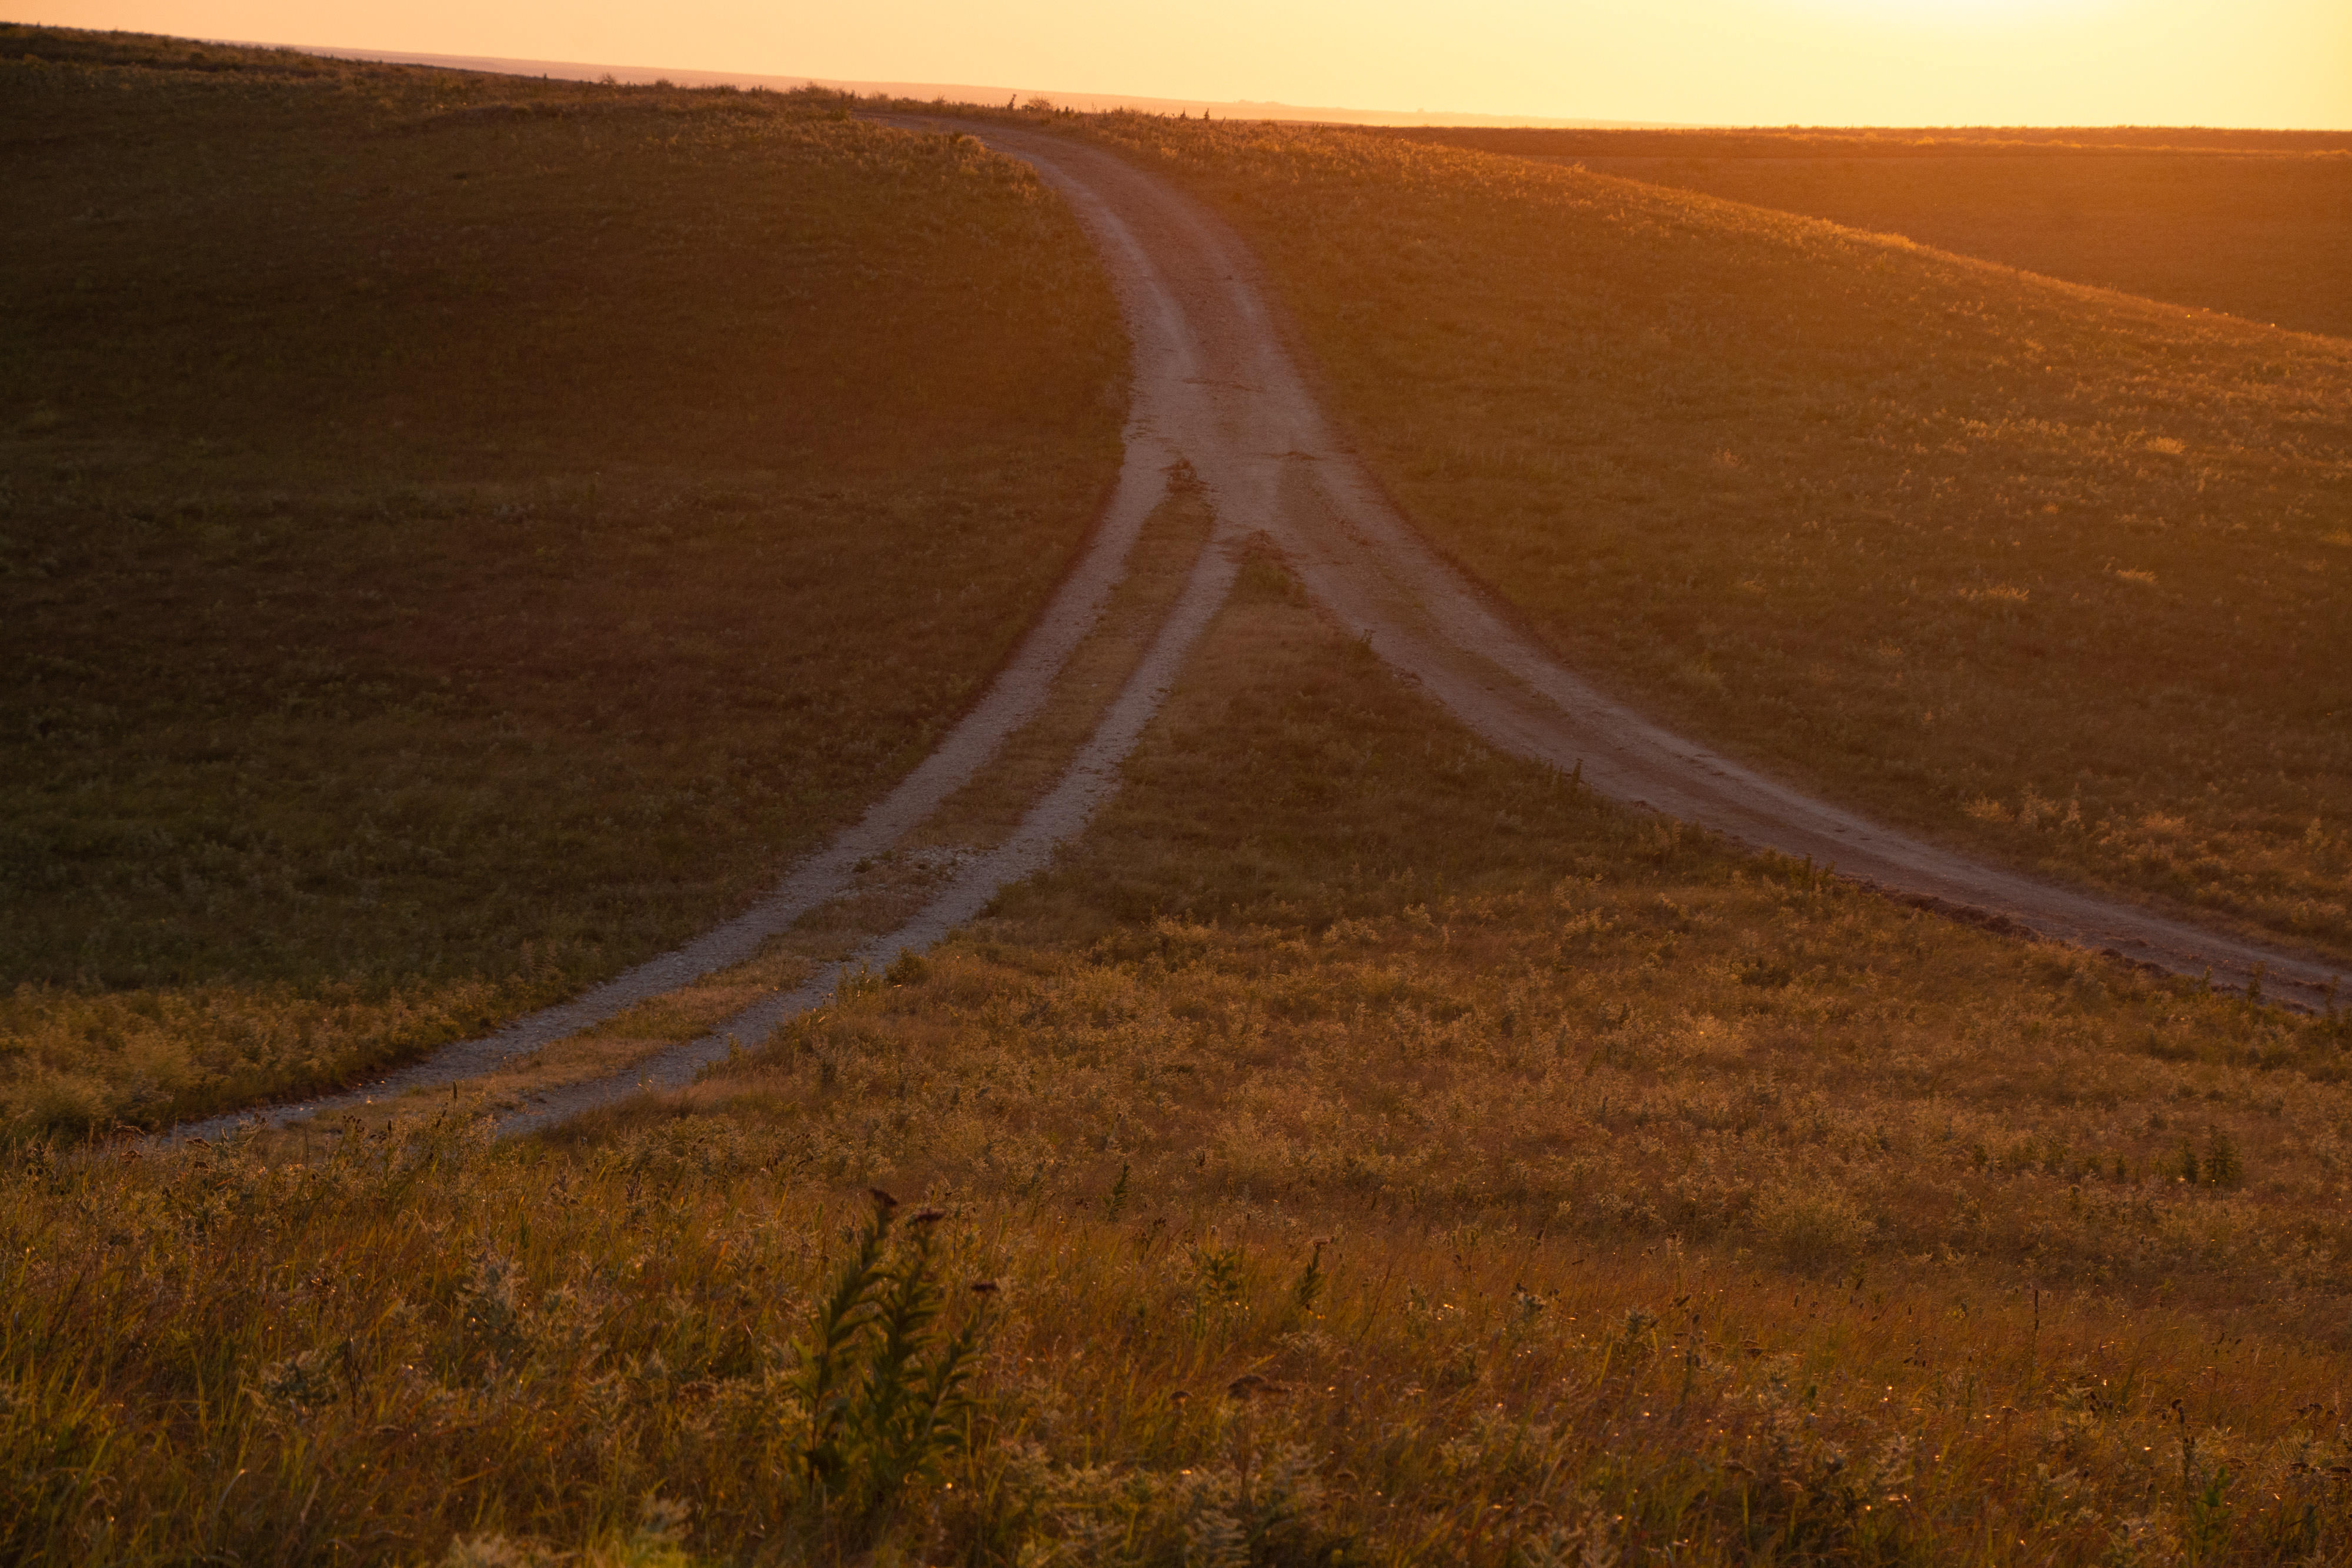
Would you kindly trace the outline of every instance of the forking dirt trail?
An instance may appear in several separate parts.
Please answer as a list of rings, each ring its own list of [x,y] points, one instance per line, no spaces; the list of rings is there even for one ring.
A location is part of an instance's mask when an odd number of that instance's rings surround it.
[[[1029,164],[1071,204],[1108,268],[1132,341],[1133,386],[1120,480],[1086,551],[982,699],[893,791],[746,914],[586,993],[343,1093],[182,1124],[173,1142],[332,1113],[374,1099],[470,1079],[756,955],[763,943],[849,888],[859,862],[894,847],[969,780],[1043,707],[1075,650],[1104,617],[1140,531],[1179,467],[1190,465],[1217,523],[1137,667],[1060,775],[1005,842],[971,859],[913,918],[789,991],[771,994],[709,1032],[622,1071],[547,1091],[499,1121],[500,1133],[530,1131],[651,1087],[673,1087],[830,995],[845,968],[925,948],[977,915],[1000,888],[1041,870],[1091,819],[1234,580],[1233,545],[1251,534],[1271,538],[1316,601],[1389,664],[1496,748],[1576,773],[1601,794],[1706,827],[1744,845],[1806,858],[1907,902],[2237,988],[2259,977],[2267,997],[2309,1009],[2332,998],[2336,970],[2324,963],[2032,878],[1895,831],[1796,790],[1656,726],[1576,675],[1415,532],[1333,430],[1288,350],[1251,256],[1229,229],[1169,183],[1104,152],[1061,137],[987,124],[891,117],[908,130],[962,132]]]
[[[1810,859],[1895,897],[2003,929],[2069,943],[2238,988],[2259,977],[2265,996],[2310,1009],[2332,998],[2336,967],[2021,874],[1891,830],[1794,789],[1657,726],[1581,680],[1416,533],[1335,433],[1288,352],[1250,252],[1226,227],[1171,185],[1108,153],[1054,135],[968,124],[958,128],[1032,165],[1071,201],[1097,235],[1124,296],[1149,296],[1182,321],[1181,341],[1164,349],[1138,335],[1138,375],[1182,375],[1181,419],[1160,432],[1198,474],[1220,516],[1270,536],[1318,602],[1396,670],[1498,749],[1571,770],[1602,794],[1710,829],[1740,844]],[[1152,365],[1153,352],[1173,353],[1181,364]]]

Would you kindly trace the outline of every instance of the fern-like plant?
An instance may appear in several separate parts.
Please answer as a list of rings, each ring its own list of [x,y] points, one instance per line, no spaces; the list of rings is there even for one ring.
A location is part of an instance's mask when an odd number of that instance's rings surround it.
[[[984,1350],[992,1283],[975,1286],[976,1303],[951,1332],[933,1244],[940,1211],[920,1212],[896,1228],[897,1199],[877,1189],[872,1214],[816,1305],[809,1333],[795,1345],[800,1359],[792,1384],[806,1430],[803,1453],[809,1487],[819,1505],[856,1521],[870,1521],[884,1513],[912,1479],[929,1472],[963,1446],[960,1418],[971,1405],[967,1386]]]

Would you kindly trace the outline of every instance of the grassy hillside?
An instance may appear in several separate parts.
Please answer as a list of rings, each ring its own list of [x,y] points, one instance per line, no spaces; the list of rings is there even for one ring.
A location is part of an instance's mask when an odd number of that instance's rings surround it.
[[[2036,868],[2348,956],[2352,951],[2352,345],[2049,281],[1816,221],[1577,171],[1357,132],[1122,118],[1090,131],[1201,192],[1255,245],[1344,426],[1416,523],[1514,604],[1566,657],[1676,724],[1880,815]]]
[[[12,1554],[58,1562],[237,1557],[490,1563],[589,1545],[606,1562],[1538,1563],[2138,1564],[2329,1561],[2352,1541],[2337,1467],[2352,1461],[2336,1390],[2352,1291],[2341,1261],[2345,1032],[1953,926],[1614,811],[1551,776],[1490,755],[1314,618],[1278,570],[1258,563],[1130,769],[1128,789],[1067,864],[925,962],[859,982],[732,1075],[530,1149],[486,1153],[455,1127],[100,1166],[21,1163],[0,1178],[1,1482]],[[926,1469],[883,1490],[856,1444],[893,1378],[846,1382],[838,1429],[811,1418],[815,1368],[883,1364],[879,1331],[817,1332],[878,1183],[898,1197],[901,1238],[930,1232],[940,1315],[907,1335],[919,1362],[967,1325],[984,1348]]]
[[[1067,559],[1117,463],[1123,351],[1114,307],[1067,213],[1017,164],[774,96],[551,84],[15,26],[0,37],[0,172],[11,193],[0,247],[0,1124],[18,1128],[166,1116],[341,1077],[562,995],[722,915],[914,761],[986,677]]]
[[[2352,137],[2164,132],[2156,147],[2107,131],[2082,131],[2059,143],[1919,133],[1410,133],[1416,138],[1515,153],[1821,218],[2076,282],[2229,313],[2287,329],[2352,338],[2352,285],[2336,259],[2352,249]]]
[[[1950,924],[1597,800],[1567,779],[1491,754],[1315,614],[1276,559],[1257,557],[1086,840],[937,951],[871,975],[689,1090],[497,1150],[440,1095],[378,1122],[179,1151],[0,1148],[0,1558],[47,1563],[728,1563],[2220,1565],[2341,1560],[2352,1548],[2346,1211],[2352,1029]],[[2335,741],[2231,662],[2326,653],[2341,366],[2319,349],[1614,180],[1346,137],[1216,130],[1163,157],[1257,234],[1355,428],[1416,515],[1573,652],[1662,704],[1895,812],[1951,806],[1928,762],[1972,768],[1948,830],[2160,894],[2093,829],[2147,790],[2208,833],[2266,789],[2326,790]],[[1004,554],[1067,546],[1099,402],[1026,448],[953,393],[1002,369],[928,361],[962,467],[850,424],[857,377],[793,360],[809,465],[713,472],[637,459],[419,480],[381,434],[381,486],[283,490],[284,510],[62,509],[106,538],[123,638],[354,624],[420,661],[496,615],[519,580],[546,610],[438,706],[363,708],[365,687],[241,709],[224,677],[214,744],[377,769],[446,727],[549,800],[619,736],[635,780],[702,733],[664,717],[738,668],[785,668],[872,748],[800,767],[805,822],[887,775],[937,710],[872,695],[958,677],[994,625],[925,552],[943,515],[990,531],[955,563],[1004,615],[1035,580]],[[760,171],[843,204],[905,200],[856,253],[792,275],[852,333],[899,326],[848,282],[898,256],[892,300],[963,268],[1055,350],[1015,368],[1076,399],[1087,322],[1043,303],[1093,284],[1034,187],[998,165],[755,100],[742,162],[677,173],[697,133],[665,120],[660,184],[722,230]],[[706,832],[506,812],[478,784],[443,816],[550,880],[518,906],[585,909],[592,846],[649,858]],[[980,839],[1132,663],[1134,628],[1111,628],[1077,655],[1084,678],[950,819]],[[2328,876],[2328,826],[2280,850],[2250,827],[2198,869],[2214,909],[2262,915],[2244,889]],[[1162,602],[1206,519],[1183,490],[1153,523],[1135,594]],[[877,623],[923,613],[971,630],[867,681]],[[284,467],[260,450],[123,459],[68,496],[133,496],[169,462]],[[2090,774],[2074,817],[2005,806],[2055,751]],[[238,810],[295,820],[257,764],[193,754]],[[120,1001],[161,1042],[204,1040],[150,989]],[[2306,553],[2304,624],[2271,626]],[[115,1005],[55,981],[19,1003]],[[621,136],[578,175],[641,167]],[[2086,533],[2133,551],[2090,571]],[[150,654],[145,681],[205,666]]]

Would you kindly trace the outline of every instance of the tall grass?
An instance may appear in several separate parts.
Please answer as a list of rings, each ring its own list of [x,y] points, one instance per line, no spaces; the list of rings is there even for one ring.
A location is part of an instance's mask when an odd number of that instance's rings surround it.
[[[1120,1222],[1063,1197],[950,1202],[930,1254],[956,1282],[983,1270],[1005,1303],[971,1370],[954,1437],[876,1511],[810,1479],[806,1350],[841,1280],[861,1269],[861,1198],[789,1175],[795,1140],[710,1120],[655,1124],[570,1154],[496,1157],[449,1128],[292,1166],[234,1150],[157,1168],[15,1166],[0,1182],[5,1552],[12,1562],[530,1562],[580,1547],[599,1562],[943,1560],[1097,1563],[1586,1562],[1669,1552],[1682,1562],[2246,1563],[2327,1557],[2352,1538],[2334,1469],[2351,1458],[2333,1401],[2336,1356],[2084,1291],[2031,1292],[1921,1277],[1815,1281],[1709,1251],[1539,1233],[1497,1218],[1436,1224],[1275,1206],[1164,1202],[1148,1188]]]

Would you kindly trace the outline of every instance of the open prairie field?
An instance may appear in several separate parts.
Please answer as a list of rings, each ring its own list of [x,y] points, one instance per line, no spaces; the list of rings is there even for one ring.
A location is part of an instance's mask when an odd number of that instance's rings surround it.
[[[16,28],[0,110],[37,237],[7,236],[6,455],[8,746],[9,1135],[0,1141],[0,1561],[50,1563],[1340,1565],[2322,1563],[2351,1556],[2352,1022],[1942,918],[1599,796],[1575,772],[1490,749],[1443,681],[1406,682],[1359,622],[1307,466],[1348,457],[1290,397],[1218,250],[1163,243],[1188,209],[1138,202],[1129,355],[1089,235],[1038,179],[962,137],[862,124],[828,99],[538,85]],[[2081,287],[1707,195],[1388,136],[1035,114],[1003,120],[1088,137],[1202,195],[1249,240],[1339,422],[1414,520],[1564,657],[1695,734],[1953,844],[2330,953],[2352,954],[2345,574],[2352,569],[2352,346]],[[341,1079],[577,988],[719,917],[819,844],[844,877],[758,951],[474,1079],[202,1143],[105,1137],[107,1126]],[[833,832],[973,720],[1121,528],[1116,569],[1016,726],[869,856]],[[887,946],[1051,819],[1061,843],[904,949]],[[683,1088],[636,1092],[657,1052],[719,1043]],[[530,1137],[494,1134],[583,1085],[593,1110]],[[730,1021],[788,994],[804,1009],[730,1042]]]
[[[1109,117],[1085,131],[1205,197],[1247,239],[1322,375],[1331,411],[1407,514],[1577,666],[1688,732],[1872,813],[2038,870],[2346,956],[2352,945],[2352,344],[2060,283],[1819,221],[1578,170],[1354,131]]]
[[[1307,608],[1276,562],[1258,558],[1129,770],[1127,789],[1064,866],[926,958],[845,986],[835,1002],[696,1088],[498,1153],[450,1119],[346,1140],[311,1134],[152,1160],[19,1159],[0,1191],[11,1400],[0,1412],[11,1555],[47,1561],[532,1562],[586,1546],[603,1562],[2246,1563],[2335,1560],[2352,1544],[2341,1401],[2347,1039],[2342,1021],[2299,1019],[1896,909],[1783,862],[1742,858],[1486,750]],[[875,1185],[900,1198],[892,1232],[860,1251]],[[902,1331],[856,1323],[871,1298]]]
[[[1020,165],[772,96],[545,83],[13,26],[0,36],[0,1122],[14,1132],[170,1117],[338,1080],[565,995],[725,915],[919,758],[1026,625],[1083,534],[1118,461],[1124,351],[1115,308],[1073,221]]]
[[[2231,314],[2291,329],[2352,337],[2352,282],[2339,258],[2352,251],[2352,138],[2336,134],[2086,129],[2054,132],[1575,132],[1398,133],[1412,139],[1529,156],[1824,219],[2061,278]]]

